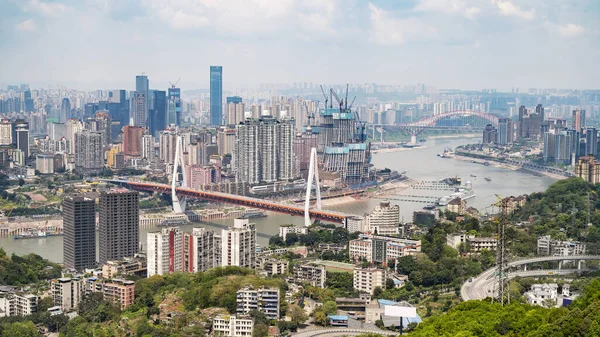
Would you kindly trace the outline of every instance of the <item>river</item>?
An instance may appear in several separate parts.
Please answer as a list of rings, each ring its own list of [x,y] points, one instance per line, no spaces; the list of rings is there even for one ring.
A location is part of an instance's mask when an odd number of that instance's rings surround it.
[[[426,140],[422,147],[395,152],[373,154],[372,163],[379,168],[388,168],[406,173],[413,180],[425,181],[438,180],[448,177],[460,176],[463,181],[471,180],[476,196],[468,200],[466,204],[485,212],[489,206],[497,201],[496,194],[503,197],[543,191],[556,180],[548,177],[538,177],[526,172],[516,171],[451,159],[446,159],[436,156],[447,147],[453,148],[457,146],[477,142],[472,138],[439,138]],[[11,237],[2,237],[0,241],[0,246],[8,253],[24,254],[35,253],[56,262],[62,262],[63,247],[61,237],[52,237],[36,239],[15,240]],[[268,244],[268,238],[277,233],[280,224],[292,224],[303,225],[303,218],[269,212],[268,217],[252,219],[257,228],[257,242],[262,245]],[[382,200],[371,198],[327,207],[329,209],[360,215],[369,211]],[[420,203],[392,201],[392,204],[400,204],[402,218],[406,221],[411,221],[413,211],[421,209],[425,204]],[[210,229],[220,230],[232,224],[233,220],[223,219],[203,224],[195,223],[181,227],[185,231],[190,231],[193,226],[203,226]],[[439,197],[451,193],[447,191],[409,190],[399,191],[397,195],[422,195]],[[147,232],[157,230],[157,228],[140,228],[140,239],[145,245]],[[491,182],[485,181],[483,177],[491,177]]]

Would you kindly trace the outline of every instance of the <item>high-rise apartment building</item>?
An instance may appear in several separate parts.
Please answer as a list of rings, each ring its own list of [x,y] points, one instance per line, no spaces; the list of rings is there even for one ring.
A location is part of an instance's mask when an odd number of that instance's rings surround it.
[[[219,155],[231,154],[235,151],[236,135],[236,130],[233,128],[222,127],[217,130],[216,141],[217,139],[217,146]]]
[[[592,156],[581,156],[578,160],[575,166],[574,174],[579,177],[592,184],[600,183],[600,163]]]
[[[260,119],[248,119],[242,124],[236,125],[236,144],[233,158],[236,181],[254,184],[261,182],[274,182],[281,180],[293,179],[298,176],[293,144],[295,135],[294,120],[278,120],[270,116],[264,116]]]
[[[542,136],[542,131],[541,127],[544,120],[544,109],[542,105],[538,104],[535,109],[535,113],[528,110],[524,105],[519,108],[519,134],[520,138],[537,139]]]
[[[163,228],[160,231],[147,233],[147,273],[148,277],[170,273],[183,271],[183,234],[179,228],[175,227]]]
[[[63,97],[61,104],[61,108],[59,118],[59,122],[61,123],[65,123],[71,116],[71,106],[69,98],[65,97],[64,99]]]
[[[175,154],[176,150],[177,138],[177,133],[173,130],[164,130],[159,133],[159,158],[161,162],[166,163],[174,163]]]
[[[226,124],[230,125],[234,125],[244,121],[245,119],[244,115],[245,113],[244,108],[245,110],[244,104],[241,97],[235,96],[231,97],[227,97],[226,102],[227,111],[226,120]]]
[[[102,192],[100,197],[99,226],[100,243],[99,250],[99,263],[103,264],[110,260],[117,260],[126,257],[132,257],[138,252],[139,238],[139,192],[131,191],[124,189],[116,189],[110,191]]]
[[[95,200],[83,195],[66,196],[62,204],[63,212],[63,230],[64,234],[63,245],[63,257],[65,267],[77,270],[96,267],[96,228],[95,205]]]
[[[142,158],[147,160],[149,162],[153,162],[155,158],[154,144],[155,142],[154,137],[150,134],[146,134],[142,136]]]
[[[256,248],[256,232],[255,225],[249,223],[248,219],[235,219],[232,228],[222,230],[221,239],[221,266],[237,266],[251,269],[255,268]]]
[[[67,137],[66,135],[67,141],[69,146],[68,151],[69,154],[75,154],[76,151],[75,146],[75,134],[83,130],[83,125],[80,120],[73,119],[69,119],[66,123],[66,129]]]
[[[584,155],[589,156],[597,157],[598,145],[598,132],[596,128],[594,127],[588,127],[584,129],[585,141],[585,151]]]
[[[130,126],[128,125],[123,128],[123,152],[128,156],[138,157],[142,155],[142,143],[143,129],[138,126]]]
[[[104,154],[102,150],[103,143],[102,142],[102,133],[85,130],[75,133],[75,170],[84,174],[100,172],[104,166]]]
[[[578,108],[574,110],[573,109],[572,116],[571,128],[577,131],[581,131],[581,129],[585,127],[586,121],[585,115],[586,111]]]
[[[400,224],[400,207],[397,205],[391,205],[390,202],[382,202],[377,206],[376,206],[370,214],[365,217],[366,229],[371,233],[382,235],[394,235],[399,234]]]
[[[498,132],[497,139],[498,139],[497,143],[500,145],[505,145],[513,143],[514,139],[514,125],[513,121],[509,118],[500,118],[498,124]]]
[[[148,106],[147,92],[143,92],[135,91],[133,101],[133,126],[143,127],[147,127],[147,121],[148,109],[147,104]]]
[[[279,320],[279,314],[280,303],[279,296],[279,288],[265,288],[255,289],[251,287],[246,287],[237,291],[236,296],[237,308],[236,313],[239,315],[248,315],[253,310],[257,310],[265,314],[268,319]]]
[[[497,130],[496,130],[492,124],[487,124],[484,130],[483,131],[483,144],[488,144],[495,143],[497,142],[498,134]]]
[[[0,121],[0,145],[4,146],[9,145],[13,143],[12,134],[12,130],[13,126],[11,121],[9,119],[5,118]]]
[[[222,66],[210,66],[210,126],[218,126],[223,123],[222,112],[223,107],[222,86]]]
[[[307,180],[310,161],[311,148],[318,148],[318,136],[319,136],[318,132],[313,132],[313,128],[309,125],[310,126],[306,126],[302,133],[297,134],[294,139],[294,149],[293,151],[295,155],[296,167],[299,171],[299,176]]]
[[[221,253],[220,238],[215,232],[198,226],[197,228],[193,228],[192,233],[185,233],[183,239],[183,269],[187,272],[202,272],[215,267],[220,266]]]
[[[62,311],[67,312],[77,308],[81,300],[85,294],[85,280],[78,278],[69,278],[66,277],[52,280],[50,284],[51,288],[50,292],[55,306],[59,306]]]

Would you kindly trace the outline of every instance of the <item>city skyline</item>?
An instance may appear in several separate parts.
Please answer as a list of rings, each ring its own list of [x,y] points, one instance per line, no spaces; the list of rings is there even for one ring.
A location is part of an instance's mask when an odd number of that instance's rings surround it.
[[[10,0],[0,4],[0,61],[1,84],[30,83],[34,86],[58,84],[87,89],[104,88],[133,88],[132,76],[145,72],[153,83],[152,88],[164,88],[181,76],[179,86],[183,90],[209,88],[208,70],[210,65],[223,65],[227,74],[223,86],[224,91],[266,83],[360,83],[403,84],[424,83],[441,88],[479,89],[494,88],[505,91],[513,87],[595,88],[600,82],[600,68],[594,64],[600,55],[600,30],[597,20],[600,8],[591,0],[574,3],[559,0],[489,1],[452,0],[378,1],[234,1],[230,2],[188,1],[85,1],[80,3],[71,0],[51,1],[32,0],[19,2]]]

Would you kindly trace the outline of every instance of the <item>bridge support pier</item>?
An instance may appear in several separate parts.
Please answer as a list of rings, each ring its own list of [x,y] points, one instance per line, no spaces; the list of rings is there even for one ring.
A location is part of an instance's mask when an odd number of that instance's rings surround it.
[[[187,187],[187,179],[184,168],[183,151],[183,141],[181,136],[176,136],[176,148],[174,161],[172,178],[171,187],[173,210],[176,213],[181,213],[185,212],[186,201],[185,197],[178,198],[176,194],[177,183],[179,175],[178,170],[181,166],[183,178],[182,187]]]
[[[562,268],[562,261],[559,261],[559,265],[558,269],[561,270]]]
[[[411,135],[411,137],[410,144],[414,144],[413,145],[417,143],[417,136],[415,135]]]
[[[316,148],[312,148],[311,153],[309,165],[309,173],[307,183],[306,197],[305,204],[304,214],[305,222],[305,227],[309,227],[311,225],[310,214],[310,199],[313,181],[315,179],[316,199],[316,208],[321,211],[322,207],[319,182],[318,168],[317,161],[317,152]]]
[[[524,264],[524,271],[527,271],[527,266],[528,265]]]
[[[582,260],[579,260],[578,263],[578,268],[576,269],[581,270],[581,268]]]

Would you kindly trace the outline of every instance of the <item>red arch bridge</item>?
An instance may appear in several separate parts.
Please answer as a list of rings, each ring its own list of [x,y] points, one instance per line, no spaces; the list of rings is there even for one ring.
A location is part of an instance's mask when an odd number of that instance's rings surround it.
[[[416,136],[426,130],[475,130],[479,131],[484,129],[487,124],[491,124],[497,127],[499,119],[497,116],[480,111],[468,110],[457,110],[426,117],[416,122],[392,125],[389,125],[377,123],[373,124],[373,131],[375,134],[375,127],[382,128],[399,129],[407,132],[412,136]]]
[[[176,192],[178,196],[183,196],[188,198],[212,201],[244,206],[296,216],[304,216],[304,208],[288,205],[281,204],[262,199],[219,192],[196,190],[184,187],[177,187]],[[146,192],[171,193],[171,186],[164,184],[139,182],[123,180],[106,180],[108,182],[125,186],[131,189]],[[346,220],[354,215],[326,210],[309,209],[310,219],[337,223],[346,225]]]

